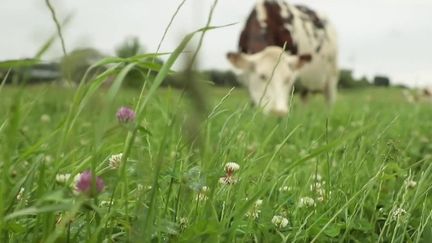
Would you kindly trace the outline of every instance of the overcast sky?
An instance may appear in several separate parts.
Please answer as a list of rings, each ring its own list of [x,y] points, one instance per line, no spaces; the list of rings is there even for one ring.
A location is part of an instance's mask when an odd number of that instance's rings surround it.
[[[326,14],[338,29],[340,48],[340,61],[341,67],[354,69],[356,74],[372,77],[377,74],[388,74],[394,82],[417,86],[432,85],[432,0],[292,0],[291,3],[303,3]],[[58,13],[58,18],[63,19],[69,14],[73,14],[73,19],[64,31],[66,46],[69,51],[79,47],[94,47],[107,54],[113,54],[115,49],[127,36],[138,36],[148,51],[155,51],[164,29],[181,0],[51,0]],[[56,30],[44,0],[0,0],[0,60],[33,56],[38,49]],[[240,32],[245,20],[256,0],[219,0],[212,24],[217,25],[239,22],[237,25],[209,32],[206,37],[200,57],[200,67],[205,68],[231,68],[225,58],[226,52],[237,50],[237,44]],[[162,51],[172,51],[184,35],[204,25],[213,0],[187,0],[162,46]],[[56,43],[46,58],[53,58],[61,56],[60,44]]]

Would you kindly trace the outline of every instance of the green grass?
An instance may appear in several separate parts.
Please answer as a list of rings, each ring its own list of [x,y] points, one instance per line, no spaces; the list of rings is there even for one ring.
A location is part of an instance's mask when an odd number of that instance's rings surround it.
[[[321,96],[315,97],[305,106],[295,97],[291,113],[286,118],[278,119],[264,115],[250,106],[246,91],[242,89],[232,90],[207,87],[203,104],[197,103],[197,97],[190,93],[168,88],[158,89],[139,114],[139,128],[120,126],[114,115],[120,106],[135,107],[140,97],[140,91],[123,89],[114,97],[109,89],[98,90],[82,105],[82,111],[72,124],[69,112],[76,111],[75,90],[51,86],[31,86],[23,89],[5,86],[1,91],[0,115],[1,242],[137,242],[141,241],[220,242],[311,242],[430,242],[432,238],[431,224],[432,206],[430,193],[432,178],[432,115],[430,104],[408,104],[397,89],[369,89],[341,92],[338,101],[332,110],[327,109]],[[73,178],[64,184],[56,182],[56,175],[67,173],[74,175],[85,170],[93,170],[105,181],[106,189],[94,199],[73,193]],[[238,183],[229,186],[218,184],[219,178],[225,175],[224,164],[231,161],[237,162],[241,167],[235,174]],[[109,169],[108,158],[128,149],[129,153],[119,170]],[[278,229],[271,221],[274,215],[284,216],[289,222],[287,226]],[[299,202],[302,197],[314,198],[315,206],[301,208]],[[252,210],[261,211],[255,220],[245,215]],[[262,207],[253,209],[257,199],[263,200]],[[314,178],[318,173],[322,179],[314,188]],[[406,185],[409,179],[417,183],[413,188]],[[400,207],[406,212],[393,217]],[[204,186],[209,187],[209,191],[201,192]],[[146,100],[148,91],[141,95]],[[196,200],[199,195],[204,200]]]

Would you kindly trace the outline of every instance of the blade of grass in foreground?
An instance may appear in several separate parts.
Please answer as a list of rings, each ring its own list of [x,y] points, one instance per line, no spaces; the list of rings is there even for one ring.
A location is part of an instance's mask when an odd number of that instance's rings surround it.
[[[3,78],[3,79],[0,85],[0,94],[2,90],[6,82],[6,81],[8,78],[11,71],[10,67],[7,72]]]
[[[142,120],[142,112],[148,102],[152,97],[167,75],[170,69],[176,61],[181,53],[184,51],[188,44],[195,35],[202,32],[231,26],[235,24],[226,24],[228,25],[217,26],[213,26],[202,28],[196,31],[189,34],[184,38],[180,44],[170,56],[161,69],[158,73],[149,90],[147,94],[142,102],[138,102],[136,108],[138,115],[138,121]]]

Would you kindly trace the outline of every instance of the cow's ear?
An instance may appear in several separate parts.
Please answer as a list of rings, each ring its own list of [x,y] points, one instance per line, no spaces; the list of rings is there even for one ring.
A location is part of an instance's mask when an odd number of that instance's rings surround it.
[[[301,68],[306,64],[312,61],[312,55],[310,54],[302,54],[297,56],[297,61],[295,67],[296,69],[300,69]]]
[[[239,69],[244,70],[253,69],[254,66],[252,61],[250,60],[249,59],[247,54],[241,53],[235,53],[229,52],[231,53],[227,53],[227,58],[231,63],[233,66]]]

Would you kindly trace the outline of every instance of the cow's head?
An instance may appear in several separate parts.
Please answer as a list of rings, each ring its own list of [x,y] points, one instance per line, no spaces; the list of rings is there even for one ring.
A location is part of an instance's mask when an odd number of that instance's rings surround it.
[[[254,104],[263,108],[264,112],[268,113],[272,113],[278,116],[286,115],[288,111],[288,103],[292,88],[298,72],[303,65],[311,61],[311,55],[307,54],[303,55],[291,55],[279,47],[271,46],[255,54],[233,53],[228,53],[227,57],[234,67],[241,71],[240,80],[244,85],[248,87],[249,92]]]

